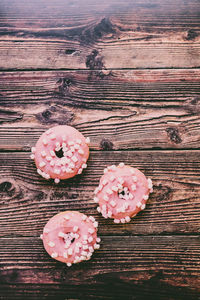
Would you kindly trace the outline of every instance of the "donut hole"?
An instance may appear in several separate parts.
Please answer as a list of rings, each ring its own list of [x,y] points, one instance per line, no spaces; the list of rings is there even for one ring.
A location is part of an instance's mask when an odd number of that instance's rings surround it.
[[[56,151],[55,149],[55,153],[58,158],[60,158],[64,157],[64,153],[62,148],[59,149],[61,150]]]
[[[118,197],[122,199],[126,199],[127,195],[128,197],[130,192],[128,188],[129,187],[123,187],[123,189],[119,190],[118,193]]]
[[[75,239],[76,238],[71,236],[71,232],[66,232],[68,233],[64,233],[64,237],[62,237],[63,242],[65,243],[69,243],[70,241],[70,244],[73,244],[75,240]]]

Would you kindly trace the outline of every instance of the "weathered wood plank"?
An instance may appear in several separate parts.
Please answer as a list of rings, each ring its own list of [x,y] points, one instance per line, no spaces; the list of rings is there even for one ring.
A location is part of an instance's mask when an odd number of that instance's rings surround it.
[[[57,69],[63,68],[68,69],[103,68],[150,68],[165,67],[170,68],[193,67],[199,67],[200,50],[199,41],[200,26],[199,17],[200,8],[197,1],[184,1],[184,0],[164,2],[160,0],[153,3],[149,1],[111,1],[102,1],[77,1],[67,4],[65,0],[55,1],[32,1],[24,6],[24,1],[6,1],[1,3],[0,42],[0,69]],[[98,62],[91,61],[93,50],[98,51]]]
[[[108,151],[104,152],[92,151],[90,157],[86,171],[81,175],[67,181],[62,181],[58,186],[52,183],[43,179],[37,174],[35,166],[30,158],[28,153],[0,153],[0,197],[1,201],[0,214],[0,236],[20,235],[25,236],[33,235],[38,237],[41,232],[44,225],[50,217],[59,212],[70,209],[77,210],[94,216],[100,224],[99,229],[100,234],[108,235],[119,234],[156,234],[179,233],[184,234],[193,233],[195,234],[199,232],[200,217],[199,183],[200,169],[200,151],[121,151]],[[110,220],[104,219],[96,210],[96,205],[93,201],[93,192],[106,165],[115,164],[122,161],[140,169],[148,176],[152,178],[154,185],[154,192],[151,196],[146,209],[132,220],[129,224],[115,224]]]
[[[0,118],[1,125],[0,132],[0,150],[27,150],[31,147],[46,128],[59,124],[66,124],[74,126],[91,139],[91,149],[115,149],[186,148],[199,148],[200,134],[199,106],[200,94],[199,90],[200,82],[200,69],[193,69],[183,70],[157,70],[113,71],[109,74],[99,71],[32,72],[0,72],[0,99],[1,103]]]
[[[0,270],[1,284],[20,284],[24,283],[29,284],[63,284],[77,286],[87,284],[89,288],[115,281],[116,287],[120,285],[125,288],[128,284],[129,288],[128,295],[134,288],[137,284],[144,287],[144,291],[153,286],[163,286],[165,295],[167,286],[170,294],[172,288],[178,286],[181,292],[191,292],[191,295],[198,294],[199,290],[200,260],[200,242],[199,237],[195,236],[162,236],[157,237],[153,236],[112,236],[114,237],[102,236],[102,247],[95,253],[90,261],[75,265],[68,270],[64,264],[57,262],[50,258],[43,248],[42,241],[37,238],[30,237],[24,238],[1,238],[0,242],[2,246],[0,250],[1,254],[1,265]],[[161,288],[160,294],[163,295]],[[153,292],[155,293],[154,287]]]

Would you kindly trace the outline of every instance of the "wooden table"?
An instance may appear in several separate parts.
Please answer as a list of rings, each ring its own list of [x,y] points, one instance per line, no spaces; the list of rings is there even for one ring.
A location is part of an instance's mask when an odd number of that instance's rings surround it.
[[[188,299],[200,299],[200,243],[199,239],[200,225],[200,45],[200,4],[198,0],[100,0],[29,0],[1,0],[0,7],[0,122],[0,262],[0,299]],[[93,192],[105,167],[122,161],[138,168],[153,179],[154,191],[145,210],[137,216],[128,224],[116,224],[99,216],[93,201]],[[75,127],[91,139],[91,153],[87,169],[82,175],[56,185],[39,177],[29,151],[43,131],[57,124],[67,124]],[[52,260],[45,251],[39,236],[47,220],[55,214],[68,209],[80,211],[93,216],[98,220],[102,246],[95,253],[91,260],[68,268],[63,264]]]

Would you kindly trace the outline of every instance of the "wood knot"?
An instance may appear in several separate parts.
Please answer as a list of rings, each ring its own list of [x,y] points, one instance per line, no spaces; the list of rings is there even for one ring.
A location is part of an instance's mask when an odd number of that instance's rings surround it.
[[[56,123],[61,125],[70,124],[74,117],[74,114],[70,111],[68,111],[65,107],[56,105],[54,106],[52,106],[49,108],[40,113],[36,114],[36,118],[43,124],[52,124]]]
[[[70,55],[74,53],[75,52],[77,51],[73,49],[66,49],[65,52],[65,54]]]
[[[194,40],[198,35],[196,31],[192,29],[190,29],[189,31],[188,29],[186,40]]]
[[[14,198],[19,192],[19,188],[15,181],[8,178],[1,178],[0,181],[0,194],[2,199],[5,200],[10,200]]]
[[[114,145],[113,144],[110,140],[106,139],[102,139],[100,143],[100,148],[103,150],[112,150]]]
[[[173,127],[170,127],[166,129],[166,131],[171,141],[172,142],[178,144],[182,142],[182,140],[179,134],[179,132],[177,128]]]
[[[68,95],[70,91],[70,87],[73,83],[74,85],[74,80],[71,78],[61,78],[57,81],[56,85],[57,85],[56,89],[58,93],[64,96]]]
[[[91,71],[88,76],[88,80],[90,80],[93,78],[98,78],[103,79],[106,77],[110,77],[108,76],[113,75],[111,71],[106,69],[106,68],[104,65],[103,58],[95,48],[87,57],[86,60],[86,67],[91,70]]]
[[[165,186],[161,184],[157,185],[159,186],[154,186],[154,199],[159,202],[169,200],[172,194],[172,190],[169,186]]]

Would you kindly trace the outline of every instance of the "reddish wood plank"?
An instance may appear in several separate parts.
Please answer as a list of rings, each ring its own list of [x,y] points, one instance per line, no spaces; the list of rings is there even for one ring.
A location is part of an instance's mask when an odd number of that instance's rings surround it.
[[[17,235],[28,236],[30,235],[39,236],[44,225],[50,217],[59,212],[70,209],[78,210],[89,215],[93,215],[100,224],[99,229],[100,234],[108,235],[119,234],[165,234],[167,233],[180,234],[199,233],[200,213],[199,189],[200,151],[140,151],[108,151],[102,152],[92,151],[90,157],[87,168],[83,175],[77,176],[70,180],[64,181],[57,185],[43,179],[37,174],[35,166],[30,158],[28,153],[0,153],[0,196],[1,200],[0,217],[0,236]],[[154,192],[151,196],[146,209],[132,220],[128,225],[116,224],[109,220],[103,218],[96,210],[96,205],[93,201],[93,193],[105,166],[119,163],[122,161],[138,168],[144,172],[146,176],[152,178],[154,185]]]
[[[2,106],[0,113],[0,120],[2,125],[0,129],[0,150],[27,150],[31,147],[46,128],[59,124],[66,124],[74,126],[91,139],[91,148],[96,150],[105,149],[125,149],[176,148],[181,149],[186,148],[199,148],[199,130],[200,126],[199,119],[199,101],[200,97],[199,88],[199,69],[183,70],[157,70],[113,71],[107,75],[99,71],[31,72],[0,72],[0,98]]]

